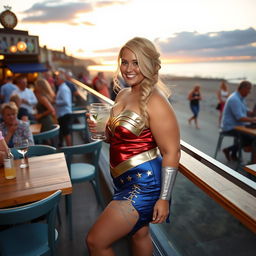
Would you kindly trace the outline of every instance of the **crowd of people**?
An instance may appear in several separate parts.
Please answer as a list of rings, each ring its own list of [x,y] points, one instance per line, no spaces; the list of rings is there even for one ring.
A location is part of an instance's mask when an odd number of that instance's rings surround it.
[[[30,145],[34,144],[33,137],[30,130],[30,123],[41,123],[41,132],[47,131],[51,129],[53,124],[58,123],[60,126],[59,147],[63,145],[64,140],[67,146],[71,146],[70,124],[71,120],[70,115],[72,111],[72,102],[79,94],[76,86],[69,81],[70,71],[66,71],[63,69],[55,72],[46,72],[33,82],[33,88],[28,88],[28,80],[26,75],[11,76],[7,77],[5,82],[1,87],[0,91],[1,109],[1,119],[0,128],[9,147],[13,147],[13,141],[19,139],[30,139]]]
[[[43,132],[51,129],[53,124],[57,123],[60,125],[59,144],[59,148],[65,144],[68,146],[72,145],[70,128],[71,120],[72,105],[79,98],[83,99],[83,96],[81,92],[71,80],[73,76],[72,72],[63,68],[58,68],[56,72],[49,71],[41,73],[39,77],[29,86],[27,76],[22,74],[15,76],[7,76],[0,88],[0,101],[2,105],[1,112],[1,125],[4,129],[3,134],[4,137],[11,134],[12,139],[19,133],[17,128],[19,123],[21,124],[29,130],[29,123],[41,123],[41,132]],[[99,72],[90,80],[89,75],[85,76],[82,73],[78,75],[78,80],[90,86],[103,95],[114,100],[117,94],[112,91],[113,84],[105,78],[104,72]],[[12,125],[10,120],[7,127],[5,110],[7,105],[15,114],[12,120]],[[124,81],[119,76],[120,84],[125,87]],[[33,143],[33,137],[31,137],[31,143]],[[14,109],[15,105],[18,109]],[[12,145],[11,140],[9,145]]]

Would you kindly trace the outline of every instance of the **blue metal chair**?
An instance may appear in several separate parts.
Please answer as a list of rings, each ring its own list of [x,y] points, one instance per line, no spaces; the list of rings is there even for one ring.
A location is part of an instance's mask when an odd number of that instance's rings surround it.
[[[2,209],[0,209],[0,225],[13,225],[15,225],[7,228],[0,232],[0,255],[4,256],[33,255],[45,255],[46,253],[50,253],[50,255],[55,255],[55,242],[58,237],[58,233],[55,227],[56,210],[61,196],[61,191],[59,190],[46,198],[36,202],[18,207]],[[42,216],[46,216],[47,222],[28,222]]]
[[[219,132],[219,136],[216,147],[214,155],[215,160],[217,157],[218,151],[220,151],[221,147],[224,137],[233,137],[234,139],[234,144],[236,139],[237,141],[237,138],[232,135],[229,134],[225,132],[220,129]]]
[[[84,139],[88,139],[87,128],[86,116],[87,110],[83,109],[78,109],[80,110],[75,110],[71,112],[72,123],[70,129],[72,133],[72,140],[73,138],[73,132],[78,132],[80,131],[84,137]]]
[[[26,154],[27,157],[31,157],[38,156],[46,155],[56,153],[56,148],[51,146],[45,145],[32,145],[34,146],[30,146],[27,153]],[[22,155],[18,153],[17,149],[13,148],[11,148],[11,151],[14,156],[15,159],[19,159],[23,156]]]
[[[100,152],[102,145],[102,141],[96,141],[90,143],[79,145],[64,147],[61,148],[60,151],[64,152],[71,180],[72,184],[79,183],[89,181],[92,185],[94,189],[98,202],[102,208],[104,204],[102,196],[101,197],[99,178],[99,160]],[[70,231],[70,237],[72,240],[72,206],[71,195],[66,195],[66,211],[68,215]],[[84,158],[86,154],[91,157],[89,157],[89,163],[84,162],[86,161],[80,162],[74,162],[73,157],[81,154]]]
[[[33,134],[33,136],[35,144],[45,144],[44,142],[48,140],[51,140],[55,138],[58,138],[60,126],[58,124],[54,124],[52,127],[52,129],[47,131],[36,134]],[[56,143],[51,142],[52,145],[55,145]]]

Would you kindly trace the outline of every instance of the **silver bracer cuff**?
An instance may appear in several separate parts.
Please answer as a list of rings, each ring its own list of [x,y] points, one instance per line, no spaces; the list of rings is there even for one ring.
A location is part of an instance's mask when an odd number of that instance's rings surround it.
[[[168,167],[168,166],[166,167],[162,167],[161,174],[161,191],[160,196],[159,198],[163,200],[170,200],[172,191],[174,186],[175,180],[178,172],[178,168],[172,167]]]

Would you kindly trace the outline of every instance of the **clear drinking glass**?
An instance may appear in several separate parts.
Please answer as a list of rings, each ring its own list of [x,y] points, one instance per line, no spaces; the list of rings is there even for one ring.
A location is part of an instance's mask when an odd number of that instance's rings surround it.
[[[14,146],[20,154],[22,154],[23,158],[22,156],[20,167],[21,168],[25,168],[29,166],[25,163],[25,154],[27,153],[29,145],[29,143],[28,139],[22,139],[24,140],[16,141],[14,144]]]
[[[90,104],[89,112],[90,114],[90,119],[96,123],[95,131],[91,132],[91,139],[94,140],[102,140],[106,139],[105,133],[105,129],[107,122],[109,118],[110,112],[110,105],[103,103],[94,103]]]

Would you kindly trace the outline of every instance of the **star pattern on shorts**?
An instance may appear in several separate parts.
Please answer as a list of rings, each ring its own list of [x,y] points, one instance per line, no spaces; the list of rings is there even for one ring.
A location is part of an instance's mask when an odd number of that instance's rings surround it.
[[[148,176],[152,175],[152,171],[148,170],[147,173]]]
[[[139,179],[140,178],[142,177],[142,174],[138,172],[136,175]]]
[[[127,178],[128,181],[131,181],[132,179],[131,175],[130,177],[129,175]]]

